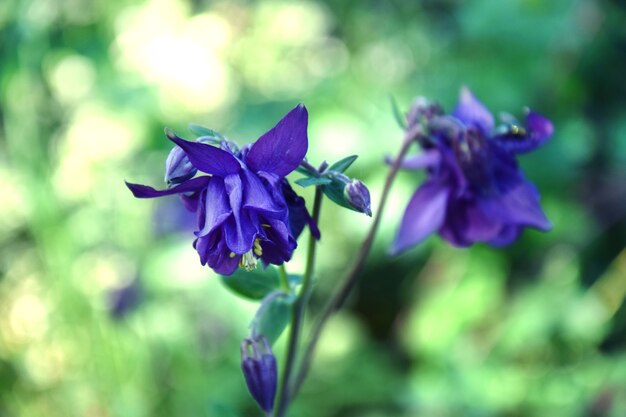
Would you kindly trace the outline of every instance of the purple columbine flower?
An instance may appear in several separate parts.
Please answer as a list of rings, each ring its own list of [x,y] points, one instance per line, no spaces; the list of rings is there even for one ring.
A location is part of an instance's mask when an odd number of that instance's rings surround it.
[[[144,185],[126,183],[129,188],[137,198],[150,198],[176,194],[180,195],[186,207],[197,214],[197,227],[194,248],[198,251],[202,265],[207,264],[220,274],[230,275],[240,266],[248,270],[254,269],[259,258],[265,264],[280,264],[289,260],[296,245],[296,238],[307,223],[318,239],[319,232],[304,207],[303,201],[295,194],[284,177],[297,168],[305,156],[308,145],[307,133],[308,113],[302,104],[291,111],[270,130],[253,143],[246,145],[240,150],[231,142],[223,140],[218,147],[200,141],[192,142],[181,139],[170,130],[166,130],[166,136],[178,146],[170,153],[166,166],[166,180],[174,187],[160,191]],[[208,174],[194,177],[197,172]]]
[[[422,121],[426,133],[418,139],[422,149],[422,154],[406,158],[403,162],[403,167],[409,169],[426,169],[427,179],[416,191],[406,209],[391,252],[398,253],[415,245],[436,231],[455,246],[466,247],[478,242],[485,242],[494,246],[503,246],[511,243],[517,239],[525,226],[545,231],[552,227],[542,210],[538,190],[524,176],[516,160],[516,154],[533,150],[545,142],[553,134],[553,124],[546,118],[531,111],[526,111],[526,119],[523,127],[510,117],[496,128],[493,117],[486,107],[465,87],[461,92],[459,102],[451,115],[435,112]]]

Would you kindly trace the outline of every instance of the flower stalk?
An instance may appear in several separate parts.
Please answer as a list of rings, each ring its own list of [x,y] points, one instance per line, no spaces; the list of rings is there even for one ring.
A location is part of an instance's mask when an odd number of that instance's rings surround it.
[[[306,377],[322,332],[328,320],[336,311],[340,309],[354,287],[363,268],[374,241],[391,188],[401,164],[411,145],[421,134],[421,127],[417,125],[407,131],[401,147],[389,170],[384,186],[382,195],[372,224],[367,235],[360,248],[359,252],[353,265],[338,288],[322,311],[311,332],[310,338],[303,355],[300,366],[289,391],[291,395],[295,395]]]
[[[303,277],[301,291],[293,307],[292,319],[289,332],[288,349],[284,367],[281,379],[281,384],[276,411],[276,417],[284,417],[291,399],[295,392],[292,388],[298,347],[306,307],[311,296],[316,249],[317,238],[311,232],[309,240],[306,265]],[[323,194],[320,187],[316,185],[312,216],[313,221],[318,225],[322,199]]]

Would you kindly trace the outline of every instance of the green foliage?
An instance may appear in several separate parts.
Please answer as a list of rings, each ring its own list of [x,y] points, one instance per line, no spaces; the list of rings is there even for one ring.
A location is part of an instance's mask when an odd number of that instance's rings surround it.
[[[280,288],[280,278],[277,269],[273,266],[269,266],[264,270],[259,268],[249,271],[239,268],[231,276],[221,276],[221,280],[223,284],[235,293],[246,298],[257,300],[261,300],[270,293]]]
[[[310,177],[306,178],[302,178],[295,181],[295,183],[305,188],[310,186],[314,186],[328,184],[332,183],[331,179],[323,177]]]
[[[358,157],[358,155],[352,155],[347,157],[346,157],[332,164],[328,169],[328,171],[334,171],[338,172],[343,173],[351,166],[353,162],[355,162]]]
[[[546,235],[529,230],[510,248],[451,249],[435,237],[399,259],[390,260],[385,253],[408,198],[423,177],[420,172],[399,174],[373,252],[347,311],[334,318],[316,354],[316,364],[293,410],[293,416],[322,417],[345,415],[398,417],[421,416],[620,417],[626,415],[626,312],[624,277],[626,118],[623,41],[626,11],[622,2],[558,1],[394,1],[363,8],[359,2],[194,2],[172,1],[46,2],[8,0],[0,5],[0,352],[0,416],[53,417],[104,415],[112,417],[257,416],[239,371],[239,344],[260,301],[279,288],[275,271],[221,280],[200,264],[191,246],[190,218],[174,197],[151,202],[133,200],[122,179],[158,186],[171,143],[162,135],[165,124],[182,133],[190,119],[235,137],[254,139],[301,99],[310,110],[309,161],[336,161],[348,154],[359,154],[359,163],[349,170],[379,195],[386,171],[382,158],[396,151],[402,138],[387,105],[391,93],[400,105],[391,108],[398,120],[416,95],[427,96],[451,110],[461,85],[470,86],[489,108],[521,115],[523,105],[544,113],[555,121],[556,135],[544,148],[522,160],[527,175],[538,187],[554,230]],[[310,321],[352,260],[369,220],[324,203]],[[136,311],[118,321],[109,317],[107,291],[138,276],[146,293]],[[285,349],[279,335],[290,314],[289,296],[282,295],[261,314],[254,328],[273,335],[277,356]],[[298,285],[305,242],[301,240],[293,261],[287,264],[291,286]],[[195,125],[189,128],[198,137],[221,138],[214,130]],[[325,194],[341,203],[342,187],[326,183]],[[310,205],[312,189],[299,190]]]
[[[261,335],[265,336],[268,340],[270,344],[274,344],[286,327],[290,320],[292,308],[291,307],[296,298],[293,295],[278,291],[267,295],[261,304],[250,325],[252,336],[255,338]]]

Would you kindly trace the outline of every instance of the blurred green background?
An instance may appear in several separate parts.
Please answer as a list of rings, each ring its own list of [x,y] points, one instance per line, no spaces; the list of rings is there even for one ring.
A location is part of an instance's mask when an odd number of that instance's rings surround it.
[[[520,241],[503,251],[480,245],[467,250],[453,249],[436,237],[395,260],[385,254],[405,205],[421,178],[414,173],[400,173],[367,272],[345,310],[332,320],[319,349],[314,368],[291,412],[293,416],[428,416],[626,416],[626,106],[626,6],[620,1],[565,0],[253,1],[167,0],[3,0],[0,4],[0,417],[259,416],[239,371],[239,346],[257,304],[235,298],[199,260],[191,245],[190,221],[173,198],[137,201],[124,186],[123,179],[161,187],[164,161],[170,146],[161,130],[167,125],[188,138],[187,122],[207,125],[242,143],[256,139],[299,101],[309,108],[310,161],[317,163],[356,153],[361,157],[348,173],[365,180],[377,202],[386,170],[382,158],[398,149],[402,134],[391,115],[389,94],[407,109],[413,97],[424,94],[451,109],[461,86],[467,85],[493,110],[520,114],[525,104],[551,117],[557,127],[554,139],[521,163],[542,192],[545,211],[556,227],[547,235],[527,230]],[[371,218],[326,204],[322,213],[318,281],[311,307],[317,311],[353,257]],[[112,318],[109,306],[111,293],[131,283],[140,295],[136,308]],[[295,273],[304,267],[301,253],[287,267]],[[279,356],[284,349],[284,336],[275,347]]]

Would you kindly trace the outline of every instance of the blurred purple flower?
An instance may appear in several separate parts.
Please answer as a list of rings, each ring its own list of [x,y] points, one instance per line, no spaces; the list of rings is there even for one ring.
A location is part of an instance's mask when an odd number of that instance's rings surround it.
[[[136,308],[140,303],[142,298],[140,281],[135,279],[121,286],[113,288],[107,292],[108,311],[112,318],[117,320],[121,319]]]
[[[418,155],[406,158],[403,162],[403,167],[409,169],[426,169],[427,179],[416,191],[406,209],[395,241],[392,247],[392,253],[398,253],[415,245],[436,231],[454,246],[466,247],[478,242],[485,242],[493,246],[503,246],[511,243],[517,239],[524,227],[530,227],[545,231],[552,227],[541,208],[539,194],[534,185],[525,178],[514,155],[533,150],[545,142],[553,134],[553,125],[548,119],[531,111],[526,111],[526,119],[523,127],[509,117],[502,126],[495,127],[493,115],[465,87],[461,92],[459,102],[451,115],[434,112],[424,121],[426,134],[419,139],[423,152]]]
[[[308,146],[307,131],[308,115],[305,106],[299,105],[291,111],[270,130],[253,143],[246,145],[240,151],[233,143],[223,140],[219,148],[205,143],[185,141],[166,129],[167,136],[178,146],[170,154],[166,168],[166,178],[174,187],[161,191],[143,185],[127,183],[128,187],[137,198],[150,198],[176,194],[180,195],[186,207],[197,214],[197,227],[194,248],[198,251],[202,265],[207,264],[220,274],[230,275],[240,266],[248,270],[253,269],[260,258],[265,265],[272,264],[279,265],[289,260],[297,244],[295,239],[306,224],[312,225],[312,220],[284,177],[297,168],[304,158]],[[193,177],[197,170],[208,175]],[[318,228],[312,228],[315,235]]]

